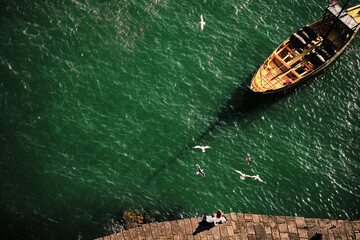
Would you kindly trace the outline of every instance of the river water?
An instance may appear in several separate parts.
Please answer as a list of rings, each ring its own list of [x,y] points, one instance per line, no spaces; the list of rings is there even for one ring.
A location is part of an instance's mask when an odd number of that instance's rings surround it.
[[[248,87],[251,76],[274,49],[293,32],[323,16],[323,7],[330,1],[300,0],[279,1],[275,0],[223,0],[196,0],[174,1],[169,0],[77,1],[6,0],[1,2],[0,102],[1,106],[0,214],[2,232],[14,238],[37,239],[89,239],[112,233],[123,210],[135,209],[155,213],[159,221],[199,216],[221,209],[226,213],[235,212],[354,220],[360,218],[359,106],[360,64],[360,37],[356,37],[343,54],[324,71],[303,85],[283,95],[265,100],[248,95]],[[262,177],[266,184],[250,179],[241,180],[235,170]],[[199,164],[206,174],[206,180],[196,174],[195,162]],[[205,153],[193,148],[196,144],[212,146]],[[251,153],[252,163],[248,168],[245,158],[246,153]],[[200,30],[200,12],[204,17],[204,31]]]

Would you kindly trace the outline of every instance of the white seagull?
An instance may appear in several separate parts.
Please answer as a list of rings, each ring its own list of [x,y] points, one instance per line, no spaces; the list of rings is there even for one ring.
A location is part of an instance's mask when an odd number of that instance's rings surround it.
[[[206,24],[203,20],[203,16],[201,13],[200,16],[201,21],[199,22],[201,25],[201,29],[203,32],[204,25]]]
[[[201,146],[197,145],[197,146],[192,147],[194,148],[198,148],[202,149],[202,152],[205,152],[206,149],[211,148],[210,146]]]
[[[240,179],[245,180],[245,177],[252,178],[252,176],[245,174],[240,171],[236,170],[233,170],[236,172],[240,174],[240,176],[241,174]]]
[[[264,181],[260,179],[259,175],[254,175],[256,176],[249,176],[255,180],[257,180],[263,183],[266,183]]]
[[[237,6],[232,6],[234,7],[236,11],[235,12],[236,15],[238,15],[239,9],[238,10]]]
[[[195,165],[197,169],[196,175],[197,173],[197,175],[201,174],[205,180],[206,176],[203,170],[203,169],[200,168],[199,164],[195,164]]]

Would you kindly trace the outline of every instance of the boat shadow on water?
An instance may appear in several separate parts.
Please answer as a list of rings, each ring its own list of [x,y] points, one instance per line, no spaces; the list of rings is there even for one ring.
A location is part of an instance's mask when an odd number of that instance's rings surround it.
[[[229,126],[235,123],[242,121],[246,124],[250,123],[249,117],[255,112],[268,107],[275,102],[284,96],[289,94],[293,90],[290,90],[276,94],[268,94],[270,95],[254,93],[249,89],[248,84],[252,76],[251,74],[247,80],[243,81],[243,84],[237,87],[231,96],[223,106],[220,110],[214,121],[196,138],[195,138],[184,146],[180,151],[171,157],[167,160],[159,167],[148,176],[146,180],[146,184],[148,184],[170,165],[176,162],[179,157],[191,149],[194,145],[198,143],[208,136],[213,132],[219,127]]]

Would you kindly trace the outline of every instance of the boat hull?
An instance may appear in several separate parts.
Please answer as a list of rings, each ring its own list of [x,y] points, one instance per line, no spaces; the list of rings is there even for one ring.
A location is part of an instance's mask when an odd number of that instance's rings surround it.
[[[275,56],[279,59],[278,53],[283,49],[288,48],[290,38],[284,41],[264,62],[252,78],[250,88],[251,91],[256,94],[272,94],[282,92],[288,90],[297,86],[303,83],[311,78],[323,70],[331,64],[347,47],[355,37],[360,28],[359,25],[351,34],[351,35],[342,46],[338,48],[335,54],[328,59],[322,64],[315,67],[311,71],[304,73],[304,75],[300,77],[300,76],[297,72],[293,71],[291,66],[286,66],[285,70],[278,71],[275,77],[270,77],[270,81],[266,78],[266,74],[262,74],[262,71],[265,71],[269,76],[269,71],[265,70],[270,67],[266,65],[275,58]],[[294,73],[292,76],[296,75],[298,78],[290,84],[283,83],[280,87],[275,87],[272,89],[266,89],[265,84],[261,85],[263,81],[262,78],[265,78],[268,82],[268,86],[274,78],[277,82],[277,76],[281,76],[283,82],[287,77],[286,73],[290,73],[290,71]],[[308,56],[304,54],[300,59],[300,53],[298,56],[292,56],[294,59],[289,61],[293,64],[294,61],[299,66],[302,64],[306,65],[305,60],[302,61],[301,59],[307,59],[310,53],[315,51],[309,51],[311,50],[315,50],[316,44],[321,44],[324,40],[323,41],[324,34],[319,34],[321,40],[318,41],[321,43],[311,43],[314,45],[307,45],[313,48],[307,51]],[[355,21],[360,22],[360,5],[359,5],[349,9],[345,12],[354,11],[358,11],[358,16]],[[310,25],[316,27],[321,30],[322,19]],[[282,66],[276,66],[278,70],[286,64],[284,59],[280,59]],[[341,38],[341,34],[335,37]],[[285,57],[286,59],[290,52]],[[291,54],[293,52],[289,49]],[[299,56],[299,60],[296,59]],[[277,85],[281,85],[278,82]],[[333,41],[337,41],[337,38],[336,39]]]

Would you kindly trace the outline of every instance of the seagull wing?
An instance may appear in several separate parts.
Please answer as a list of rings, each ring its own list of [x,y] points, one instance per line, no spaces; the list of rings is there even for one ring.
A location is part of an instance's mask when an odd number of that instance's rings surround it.
[[[199,172],[201,169],[199,165],[200,164],[195,164],[196,167]]]
[[[263,183],[264,183],[266,182],[261,179],[260,178],[259,176],[258,179],[256,179]]]
[[[201,21],[200,22],[201,26],[201,30],[203,30],[205,24],[206,24],[203,20],[203,16],[201,13],[200,17]]]
[[[243,176],[245,176],[245,174],[237,170],[233,170]]]
[[[203,171],[200,166],[199,164],[195,164],[197,169],[198,173],[202,174],[203,172]]]
[[[200,164],[195,164],[197,169],[197,174],[201,174],[205,180],[206,176],[204,172],[199,165]]]
[[[212,148],[210,146],[206,146],[204,147],[203,148],[203,152],[205,152],[205,149]]]

